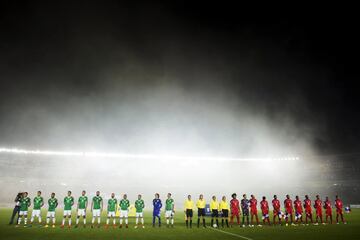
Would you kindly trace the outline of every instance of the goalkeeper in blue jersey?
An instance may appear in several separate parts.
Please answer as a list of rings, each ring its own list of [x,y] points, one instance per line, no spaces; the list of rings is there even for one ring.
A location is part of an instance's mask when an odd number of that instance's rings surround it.
[[[159,197],[159,195],[157,192],[155,195],[155,199],[153,199],[153,227],[155,227],[156,218],[158,218],[158,222],[160,228],[161,226],[161,219],[160,214],[162,206],[162,203]]]

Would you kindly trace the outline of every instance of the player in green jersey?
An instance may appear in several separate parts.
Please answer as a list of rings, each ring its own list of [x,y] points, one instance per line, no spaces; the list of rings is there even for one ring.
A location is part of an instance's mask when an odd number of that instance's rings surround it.
[[[168,193],[167,198],[165,202],[165,215],[167,226],[168,228],[171,221],[171,225],[173,228],[174,222],[174,212],[175,214],[174,207],[174,201],[171,197],[171,193]]]
[[[67,195],[64,199],[64,211],[62,223],[61,228],[64,228],[65,223],[66,219],[67,217],[68,219],[68,227],[71,228],[71,217],[72,207],[74,203],[74,198],[70,195],[72,194],[71,191],[68,191]]]
[[[126,228],[128,228],[128,214],[130,203],[128,199],[127,198],[127,194],[124,194],[123,197],[123,199],[121,199],[119,204],[120,208],[120,226],[118,227],[122,228],[123,217],[125,220]]]
[[[83,218],[83,226],[85,229],[86,225],[86,211],[88,204],[88,197],[86,196],[86,192],[84,189],[82,192],[82,195],[79,197],[77,205],[77,216],[75,229],[76,227],[77,229],[79,222],[81,215]]]
[[[103,200],[101,196],[100,195],[100,191],[97,191],[96,194],[97,195],[93,197],[91,207],[93,216],[92,221],[92,226],[90,227],[94,228],[95,218],[97,218],[97,223],[98,223],[97,227],[100,228],[101,214],[103,207]]]
[[[26,192],[24,192],[22,198],[20,200],[20,211],[18,221],[18,225],[16,226],[20,226],[22,218],[23,216],[24,220],[24,226],[26,226],[27,222],[28,208],[29,208],[31,204],[31,200],[28,196],[28,193]]]
[[[45,227],[47,227],[49,226],[50,218],[52,218],[53,225],[52,226],[54,229],[55,225],[55,220],[56,220],[55,216],[55,212],[56,208],[58,205],[58,201],[55,197],[55,193],[52,193],[50,199],[48,201],[48,209],[46,223]]]
[[[139,217],[141,221],[142,228],[145,228],[144,223],[143,214],[143,210],[145,206],[144,201],[143,202],[142,197],[140,193],[138,196],[138,198],[135,202],[136,216],[136,223],[135,228],[137,228],[139,223]]]
[[[113,227],[117,226],[116,225],[116,214],[117,204],[117,200],[114,193],[112,193],[110,199],[108,199],[108,203],[107,210],[108,211],[106,223],[106,226],[108,229],[110,218],[113,218]]]
[[[31,226],[33,222],[35,217],[37,217],[40,225],[41,223],[41,208],[44,204],[44,201],[42,196],[41,195],[41,191],[39,191],[38,190],[37,195],[33,200],[33,209],[30,221],[30,226]]]

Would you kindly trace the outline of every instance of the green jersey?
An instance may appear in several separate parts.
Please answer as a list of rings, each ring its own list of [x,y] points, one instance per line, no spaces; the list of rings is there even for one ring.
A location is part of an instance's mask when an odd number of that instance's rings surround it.
[[[40,210],[42,205],[43,205],[44,201],[43,202],[43,197],[39,196],[36,196],[33,201],[34,205],[33,209],[36,210]]]
[[[93,199],[93,209],[100,209],[101,207],[102,197],[100,196],[94,196]]]
[[[86,196],[80,196],[78,200],[78,208],[81,209],[85,209],[87,205],[88,199],[88,197]]]
[[[123,199],[121,200],[119,206],[120,204],[120,209],[123,210],[128,210],[128,209],[130,205],[129,200],[127,199]]]
[[[54,212],[58,204],[58,200],[55,198],[50,198],[48,201],[48,211],[50,212]]]
[[[139,201],[139,199],[135,201],[135,204],[136,212],[139,213],[143,212],[144,206],[145,208],[144,202],[141,198]]]
[[[27,211],[29,206],[30,206],[31,202],[31,199],[28,197],[23,197],[22,199],[21,197],[20,204],[20,211]]]
[[[168,211],[173,210],[174,202],[174,201],[171,197],[170,199],[166,199],[165,206],[165,210]]]
[[[71,210],[74,203],[74,198],[71,196],[66,196],[64,199],[64,210]]]
[[[115,198],[110,198],[108,201],[108,212],[115,212],[117,203],[117,199]]]

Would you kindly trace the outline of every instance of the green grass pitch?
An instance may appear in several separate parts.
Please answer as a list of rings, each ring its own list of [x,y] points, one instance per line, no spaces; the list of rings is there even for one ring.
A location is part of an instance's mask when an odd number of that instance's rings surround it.
[[[135,219],[129,218],[129,229],[110,228],[106,230],[104,227],[91,229],[89,224],[86,228],[69,228],[62,229],[58,227],[61,220],[61,212],[57,212],[57,224],[56,228],[50,228],[38,227],[36,223],[30,228],[9,226],[8,223],[12,209],[0,208],[0,239],[4,239],[8,240],[17,239],[21,240],[34,239],[38,240],[47,239],[73,239],[80,240],[99,239],[103,240],[110,239],[127,239],[131,240],[144,239],[197,239],[215,240],[222,239],[232,239],[265,240],[274,239],[280,240],[285,239],[293,240],[294,239],[319,240],[324,239],[328,240],[335,239],[360,239],[360,209],[353,210],[350,214],[346,214],[347,225],[340,224],[312,226],[278,226],[246,228],[232,227],[234,228],[219,228],[220,231],[209,228],[205,229],[196,227],[196,216],[194,219],[195,226],[190,230],[185,227],[183,213],[177,212],[175,222],[175,228],[166,228],[164,224],[161,228],[151,226],[151,212],[145,212],[145,219],[146,229],[134,229],[134,225]],[[106,217],[104,212],[102,222],[104,225]],[[90,216],[88,216],[87,222],[90,223]],[[44,211],[41,216],[46,216]],[[75,219],[73,216],[73,224]]]

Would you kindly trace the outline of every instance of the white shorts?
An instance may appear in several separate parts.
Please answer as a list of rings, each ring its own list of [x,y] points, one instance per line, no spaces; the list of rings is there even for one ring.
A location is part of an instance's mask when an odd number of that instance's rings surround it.
[[[55,211],[48,211],[47,213],[47,217],[49,218],[52,217],[50,218],[55,218]]]
[[[71,210],[64,210],[63,216],[71,216]]]
[[[137,217],[143,218],[143,212],[136,212],[136,217],[139,218]]]
[[[172,217],[173,215],[173,211],[171,210],[166,210],[165,213],[165,217],[168,218]]]
[[[20,211],[19,214],[20,216],[24,216],[22,215],[27,216],[28,215],[28,211]]]
[[[77,216],[86,216],[86,214],[85,209],[78,209],[77,214]]]
[[[100,209],[93,209],[92,213],[93,217],[100,217],[100,212],[101,214]]]
[[[116,215],[115,211],[111,211],[107,213],[109,214],[106,216],[111,217],[115,217]]]
[[[40,215],[40,210],[33,210],[32,213],[32,215],[30,216],[34,217],[38,217],[39,219]]]
[[[120,210],[120,218],[124,217],[127,218],[128,216],[128,211],[126,210]]]

